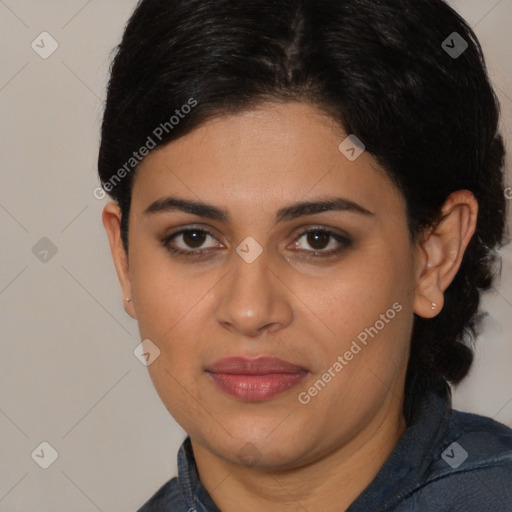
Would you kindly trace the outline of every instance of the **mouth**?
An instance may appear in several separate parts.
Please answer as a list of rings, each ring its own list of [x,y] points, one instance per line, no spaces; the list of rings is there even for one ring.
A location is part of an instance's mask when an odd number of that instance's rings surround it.
[[[206,372],[221,391],[244,401],[260,401],[267,400],[296,386],[310,373],[304,368],[283,360],[271,357],[260,357],[256,359],[249,359],[241,357],[227,357],[219,360],[206,368]]]

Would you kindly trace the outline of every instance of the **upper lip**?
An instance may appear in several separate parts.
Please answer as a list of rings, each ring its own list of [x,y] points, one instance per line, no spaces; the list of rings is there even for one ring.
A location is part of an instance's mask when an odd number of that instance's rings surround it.
[[[278,358],[261,356],[257,358],[252,359],[241,357],[228,357],[220,359],[207,367],[206,371],[213,373],[219,373],[245,375],[259,375],[281,373],[300,373],[308,371],[304,368]]]

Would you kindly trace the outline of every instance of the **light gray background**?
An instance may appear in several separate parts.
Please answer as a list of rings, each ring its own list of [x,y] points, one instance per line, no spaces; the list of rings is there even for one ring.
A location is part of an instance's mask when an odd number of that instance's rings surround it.
[[[0,130],[1,150],[0,225],[1,234],[0,297],[0,511],[79,512],[134,511],[176,472],[176,452],[185,435],[165,410],[151,384],[146,368],[135,358],[132,351],[140,343],[136,322],[126,315],[100,215],[106,200],[96,200],[91,192],[97,187],[96,166],[100,124],[111,52],[120,39],[123,27],[136,4],[135,0],[0,0]],[[478,345],[476,362],[469,378],[455,392],[454,407],[487,415],[512,427],[512,246],[504,249],[502,280],[483,301],[491,315]],[[471,23],[482,43],[496,90],[502,104],[503,130],[510,153],[512,138],[512,0],[452,0],[451,4]],[[44,61],[31,47],[31,42],[45,30],[60,44],[56,52]],[[43,440],[50,443],[58,452],[58,459],[45,471],[30,456]],[[53,241],[59,252],[43,264],[31,250],[43,236]]]

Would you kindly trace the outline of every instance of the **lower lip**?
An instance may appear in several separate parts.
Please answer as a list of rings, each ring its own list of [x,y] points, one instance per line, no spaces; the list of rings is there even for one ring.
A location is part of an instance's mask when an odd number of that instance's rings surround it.
[[[307,372],[299,373],[277,373],[261,375],[247,375],[219,373],[208,373],[220,389],[230,395],[246,401],[262,401],[273,397],[293,387],[303,380]]]

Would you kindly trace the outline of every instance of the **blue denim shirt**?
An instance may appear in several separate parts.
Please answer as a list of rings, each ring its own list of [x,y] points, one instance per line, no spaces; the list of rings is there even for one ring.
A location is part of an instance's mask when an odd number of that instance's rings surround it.
[[[414,408],[411,421],[392,452],[373,480],[348,508],[345,512],[402,512],[415,511],[458,512],[512,512],[512,430],[504,425],[484,416],[452,410],[449,392],[441,396],[429,390]],[[187,436],[178,453],[178,476],[166,483],[138,512],[220,512],[199,479],[190,440]]]

